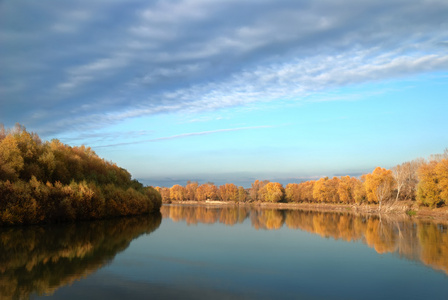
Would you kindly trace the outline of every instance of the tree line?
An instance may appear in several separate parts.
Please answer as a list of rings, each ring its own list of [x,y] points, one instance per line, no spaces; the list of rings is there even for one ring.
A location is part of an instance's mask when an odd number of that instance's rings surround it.
[[[28,132],[25,127],[18,124],[12,129],[6,129],[0,123],[0,225],[31,224],[80,220],[87,220],[129,215],[143,214],[158,211],[161,205],[161,198],[159,193],[151,187],[144,187],[140,182],[132,179],[130,173],[114,164],[101,158],[88,146],[73,147],[66,145],[55,139],[51,141],[42,141],[37,134]]]
[[[154,187],[161,194],[163,202],[195,200],[200,201],[210,200],[240,202],[248,202],[329,203],[358,204],[368,203],[381,205],[388,204],[403,200],[417,201],[420,205],[431,207],[439,207],[448,204],[448,147],[443,154],[433,155],[427,160],[423,159],[417,159],[397,165],[391,169],[377,167],[372,172],[359,177],[343,176],[330,178],[324,177],[317,180],[311,180],[298,183],[290,183],[285,186],[277,182],[255,180],[248,189],[229,183],[217,186],[210,182],[200,185],[196,182],[188,181],[185,187],[178,184],[171,187]]]

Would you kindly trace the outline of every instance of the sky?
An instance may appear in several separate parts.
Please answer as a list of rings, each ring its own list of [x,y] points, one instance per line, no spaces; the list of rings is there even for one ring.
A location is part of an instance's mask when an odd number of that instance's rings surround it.
[[[370,172],[377,166],[388,168],[413,159],[443,152],[448,144],[448,1],[444,0],[312,0],[177,0],[155,1],[131,0],[86,0],[70,1],[0,0],[0,122],[9,128],[18,122],[45,140],[57,139],[71,146],[88,145],[100,156],[128,170],[133,177],[148,185],[169,186],[189,180],[219,184],[229,182],[248,187],[256,179],[277,181],[283,184],[328,176],[358,175]]]

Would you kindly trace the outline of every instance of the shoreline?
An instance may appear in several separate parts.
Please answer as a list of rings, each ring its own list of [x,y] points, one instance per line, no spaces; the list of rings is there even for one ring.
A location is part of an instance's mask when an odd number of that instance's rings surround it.
[[[391,205],[383,205],[381,211],[379,211],[379,206],[375,204],[363,204],[359,205],[355,204],[339,204],[317,203],[279,203],[257,202],[246,202],[212,201],[198,201],[190,200],[188,201],[172,201],[169,203],[163,203],[162,205],[172,204],[179,205],[195,205],[215,207],[238,206],[259,208],[280,209],[292,209],[312,211],[333,212],[343,212],[369,214],[405,215],[419,219],[448,220],[448,207],[436,208],[432,209],[427,207],[419,207],[415,201],[400,201]],[[416,214],[408,214],[411,211]]]

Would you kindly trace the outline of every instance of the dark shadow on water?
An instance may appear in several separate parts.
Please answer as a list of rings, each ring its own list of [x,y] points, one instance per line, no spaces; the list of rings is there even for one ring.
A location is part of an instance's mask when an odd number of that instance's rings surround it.
[[[58,288],[72,283],[93,273],[113,260],[116,255],[127,248],[131,241],[143,234],[149,234],[154,231],[160,226],[162,218],[160,213],[157,214],[126,218],[68,224],[62,224],[47,226],[33,226],[17,228],[0,228],[0,299],[27,299],[33,294],[43,295],[54,293]]]

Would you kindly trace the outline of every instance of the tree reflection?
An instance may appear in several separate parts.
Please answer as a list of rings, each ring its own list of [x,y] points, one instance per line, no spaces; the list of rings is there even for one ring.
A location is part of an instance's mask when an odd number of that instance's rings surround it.
[[[359,215],[347,212],[323,212],[299,210],[289,210],[250,208],[246,206],[217,207],[170,205],[161,208],[162,216],[177,221],[185,221],[189,224],[196,224],[200,223],[211,224],[218,222],[231,226],[237,223],[243,223],[245,219],[249,219],[252,226],[258,230],[277,230],[285,226],[290,229],[300,229],[327,238],[346,241],[359,241],[374,249],[378,254],[393,253],[408,259],[418,260],[435,269],[444,271],[448,275],[448,225],[434,222],[414,220],[406,216],[399,216]]]
[[[0,231],[0,291],[1,299],[28,299],[31,294],[36,294],[40,295],[51,294],[60,287],[91,274],[112,260],[116,254],[126,249],[132,240],[143,234],[149,234],[158,228],[161,222],[161,213],[152,215],[119,219],[52,226],[38,226],[19,228],[5,228]]]
[[[284,220],[284,215],[283,211],[279,210],[271,209],[260,209],[251,211],[251,217],[252,226],[256,229],[278,230],[283,226]]]
[[[185,221],[188,225],[201,223],[206,224],[213,224],[219,222],[231,226],[238,223],[242,223],[248,216],[248,209],[236,206],[218,208],[203,206],[193,206],[173,205],[169,206],[165,205],[161,207],[161,212],[164,218],[169,218],[176,222]]]
[[[442,270],[448,274],[448,226],[445,224],[435,224],[427,222],[421,222],[418,227],[418,235],[422,249],[421,254],[421,260],[426,264],[436,269]]]

